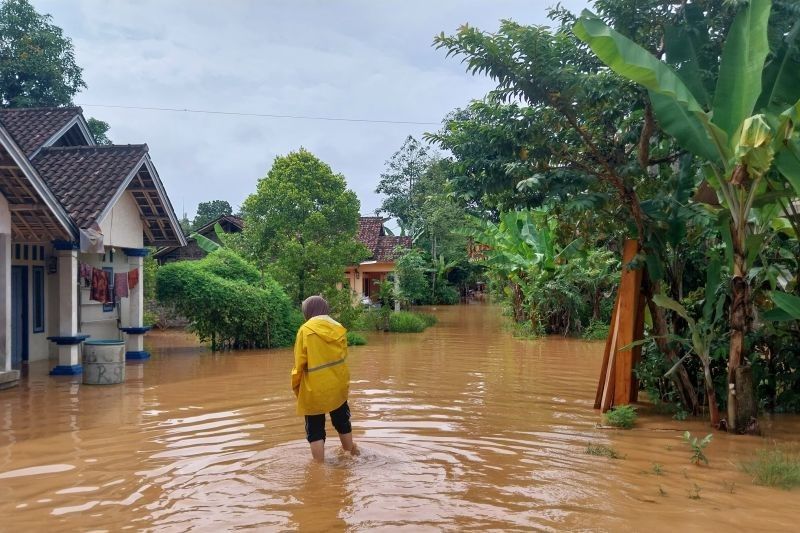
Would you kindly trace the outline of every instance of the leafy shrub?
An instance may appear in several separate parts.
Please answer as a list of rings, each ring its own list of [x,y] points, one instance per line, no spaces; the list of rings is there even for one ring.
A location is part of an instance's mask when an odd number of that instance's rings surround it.
[[[359,305],[354,305],[355,294],[348,288],[338,290],[333,290],[326,293],[325,296],[330,306],[330,312],[331,316],[343,325],[348,330],[354,329],[359,320],[364,313],[364,309]]]
[[[382,331],[384,328],[383,318],[378,309],[369,309],[364,311],[363,311],[353,324],[351,329],[357,331]]]
[[[455,305],[461,302],[461,298],[460,293],[457,288],[450,285],[443,284],[436,287],[436,293],[434,297],[434,303],[441,305]]]
[[[582,331],[581,337],[586,340],[605,340],[608,336],[610,328],[609,324],[598,320],[592,320],[586,328]]]
[[[789,490],[800,486],[800,453],[792,452],[778,448],[764,450],[759,450],[754,460],[740,464],[740,468],[752,476],[755,483],[759,485],[778,487]]]
[[[347,342],[349,346],[359,346],[368,344],[366,338],[362,335],[356,332],[348,331],[347,334]]]
[[[424,300],[428,296],[429,290],[429,283],[427,273],[429,268],[425,260],[419,250],[411,249],[399,257],[396,263],[396,271],[399,278],[399,297],[405,306]]]
[[[683,440],[692,449],[692,455],[690,459],[693,464],[697,465],[701,462],[707,465],[710,463],[704,453],[704,449],[711,443],[713,436],[712,434],[708,434],[702,439],[698,439],[697,437],[693,437],[689,431],[686,431],[683,435]]]
[[[612,426],[624,429],[630,429],[635,425],[637,414],[635,408],[630,405],[622,405],[613,408],[606,413],[605,416],[606,423]]]
[[[399,312],[393,313],[389,316],[388,329],[392,332],[411,332],[416,333],[424,331],[427,326],[425,320],[415,313],[401,311]]]
[[[190,329],[196,333],[202,342],[211,341],[212,349],[257,347],[262,348],[289,346],[293,343],[296,332],[302,321],[302,317],[278,284],[268,276],[264,276],[253,266],[232,251],[224,248],[211,253],[202,260],[177,262],[160,267],[156,279],[156,290],[158,298],[162,303],[174,305],[177,312],[189,319]]]

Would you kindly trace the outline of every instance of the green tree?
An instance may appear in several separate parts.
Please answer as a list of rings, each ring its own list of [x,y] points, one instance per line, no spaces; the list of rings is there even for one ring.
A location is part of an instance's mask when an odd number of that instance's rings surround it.
[[[396,296],[406,305],[410,305],[425,300],[430,289],[427,276],[429,265],[419,250],[409,250],[400,257],[396,263],[396,271],[399,281],[399,292]]]
[[[409,135],[401,147],[387,162],[385,171],[381,177],[375,193],[386,195],[378,212],[387,214],[392,217],[396,218],[404,234],[414,237],[420,229],[419,210],[423,201],[420,189],[420,183],[434,160],[429,147]]]
[[[198,206],[197,211],[192,224],[192,229],[198,229],[215,220],[223,216],[231,215],[233,211],[231,205],[226,200],[211,200],[213,201],[201,202]]]
[[[310,295],[331,291],[344,280],[344,270],[346,266],[357,263],[368,255],[366,248],[358,242],[356,236],[359,217],[360,204],[354,192],[347,189],[344,177],[340,174],[334,174],[330,167],[302,147],[299,151],[277,157],[266,177],[259,180],[256,192],[247,198],[242,207],[245,229],[239,238],[232,241],[279,281],[297,303]]]
[[[743,432],[755,413],[738,413],[739,398],[750,391],[736,391],[736,372],[743,363],[745,336],[753,321],[750,275],[774,219],[783,215],[783,207],[776,199],[800,195],[800,141],[793,127],[800,119],[800,87],[797,83],[796,61],[800,20],[785,38],[784,46],[774,51],[772,62],[766,62],[770,53],[769,24],[772,1],[752,0],[739,9],[728,33],[719,62],[716,87],[712,95],[702,91],[703,83],[698,74],[703,66],[702,58],[692,54],[691,41],[680,40],[673,45],[683,48],[680,62],[672,68],[586,10],[574,27],[575,34],[587,43],[603,62],[620,75],[644,86],[648,91],[653,110],[662,127],[685,149],[703,161],[706,180],[719,194],[725,209],[719,217],[731,264],[730,347],[728,361],[728,427],[730,431]]]
[[[62,29],[51,23],[52,16],[39,14],[27,0],[4,0],[0,8],[0,107],[69,106],[75,94],[86,86],[82,78],[82,69],[76,64],[72,41],[63,35]]]
[[[109,145],[113,144],[107,134],[111,126],[107,122],[91,117],[87,120],[87,123],[89,130],[97,145]]]

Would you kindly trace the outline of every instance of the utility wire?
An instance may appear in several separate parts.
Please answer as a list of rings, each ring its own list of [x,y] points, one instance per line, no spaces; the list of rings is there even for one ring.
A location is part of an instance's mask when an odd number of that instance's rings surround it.
[[[189,113],[219,115],[290,119],[305,120],[316,120],[338,122],[367,123],[408,125],[423,125],[428,126],[433,125],[437,126],[442,124],[434,122],[410,121],[370,119],[305,115],[276,114],[262,113],[254,113],[212,110],[181,108],[153,107],[128,106],[118,105],[95,104],[79,103],[78,105],[85,107],[91,107],[136,110]]]

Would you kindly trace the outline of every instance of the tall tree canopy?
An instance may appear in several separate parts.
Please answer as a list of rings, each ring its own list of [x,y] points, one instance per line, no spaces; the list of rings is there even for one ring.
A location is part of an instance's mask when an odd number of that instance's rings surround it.
[[[257,191],[245,200],[242,210],[245,221],[245,228],[241,238],[236,240],[244,253],[252,258],[280,282],[297,302],[310,295],[331,291],[343,280],[345,267],[363,259],[368,251],[356,239],[359,216],[360,203],[355,193],[347,189],[344,177],[333,172],[331,167],[303,148],[296,152],[276,158],[268,174],[258,182]]]
[[[0,107],[62,106],[71,104],[75,94],[86,86],[82,78],[82,70],[76,63],[72,41],[62,33],[61,28],[52,24],[50,15],[39,14],[27,0],[4,0],[0,7]]]
[[[213,201],[202,202],[198,205],[197,212],[192,224],[193,229],[197,229],[223,216],[231,215],[233,211],[230,203],[224,200],[211,200]]]

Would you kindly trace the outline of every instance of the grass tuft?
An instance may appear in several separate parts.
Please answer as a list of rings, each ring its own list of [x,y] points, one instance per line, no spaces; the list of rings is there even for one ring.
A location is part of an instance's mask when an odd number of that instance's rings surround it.
[[[755,459],[740,464],[740,468],[752,476],[755,484],[781,488],[787,491],[800,486],[800,453],[792,452],[778,448],[758,450]]]
[[[585,453],[589,455],[607,457],[613,459],[624,459],[624,456],[620,454],[612,447],[600,444],[591,443],[586,447]]]
[[[348,346],[359,346],[368,344],[366,338],[362,335],[356,332],[348,331],[347,334],[347,340]]]

